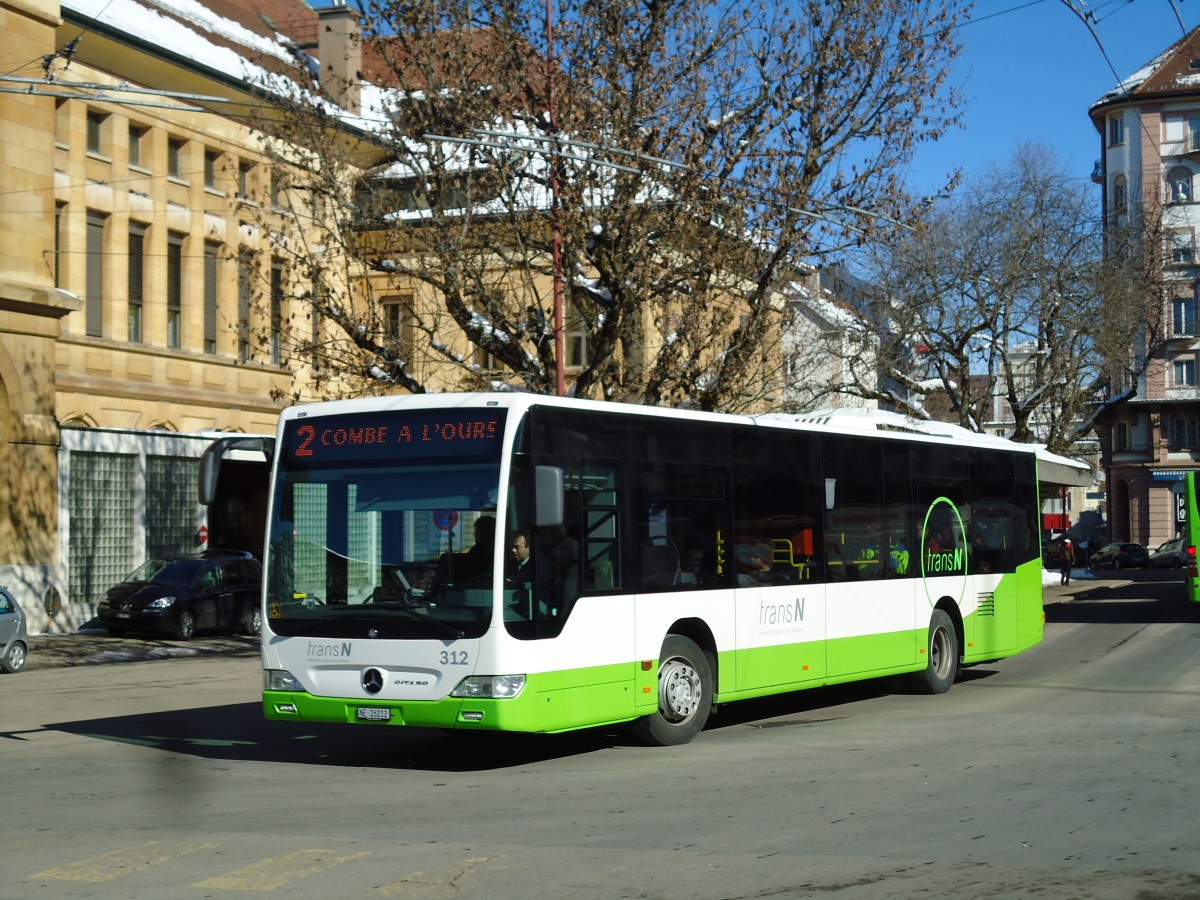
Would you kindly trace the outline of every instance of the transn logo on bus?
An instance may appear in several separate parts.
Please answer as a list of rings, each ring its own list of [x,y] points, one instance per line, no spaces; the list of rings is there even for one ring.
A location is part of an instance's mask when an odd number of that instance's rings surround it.
[[[310,641],[307,646],[307,659],[346,658],[351,656],[352,642],[348,641],[339,643],[317,642]]]

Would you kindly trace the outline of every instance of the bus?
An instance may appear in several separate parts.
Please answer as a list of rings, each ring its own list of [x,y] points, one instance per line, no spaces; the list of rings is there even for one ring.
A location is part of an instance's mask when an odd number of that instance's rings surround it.
[[[716,704],[883,676],[906,676],[917,692],[945,693],[965,666],[996,661],[1039,643],[1043,628],[1037,464],[1034,448],[936,423],[932,429],[901,416],[733,416],[512,393],[480,393],[334,401],[291,408],[282,413],[275,442],[265,560],[262,642],[264,714],[272,720],[547,733],[626,723],[647,744],[683,745],[701,731]]]
[[[1179,501],[1182,505],[1183,538],[1187,565],[1186,588],[1187,597],[1194,609],[1200,609],[1200,576],[1197,564],[1197,545],[1200,541],[1200,509],[1197,504],[1196,471],[1189,471],[1184,474],[1182,496]]]

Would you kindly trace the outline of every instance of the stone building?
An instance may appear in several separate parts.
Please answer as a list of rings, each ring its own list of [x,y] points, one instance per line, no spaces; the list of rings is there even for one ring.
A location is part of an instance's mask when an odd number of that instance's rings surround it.
[[[1155,244],[1161,242],[1165,293],[1160,323],[1149,322],[1135,353],[1145,366],[1137,382],[1118,386],[1095,420],[1107,482],[1107,515],[1113,540],[1130,540],[1154,547],[1175,535],[1180,523],[1176,500],[1182,473],[1200,467],[1200,383],[1197,372],[1200,331],[1196,330],[1199,276],[1195,236],[1200,225],[1200,179],[1200,89],[1195,76],[1200,63],[1193,49],[1200,35],[1194,30],[1097,101],[1088,111],[1101,139],[1101,156],[1093,178],[1102,189],[1105,226],[1113,230],[1144,220]]]
[[[278,21],[301,20],[315,35],[318,17],[297,0],[271,0],[246,11],[224,2],[206,18],[129,2],[0,1],[0,54],[8,63],[0,88],[0,519],[0,577],[29,611],[32,631],[69,630],[90,618],[97,595],[149,555],[199,548],[204,518],[196,499],[196,459],[217,432],[271,433],[284,400],[306,392],[303,367],[279,355],[279,330],[295,321],[269,289],[252,303],[253,285],[275,285],[288,276],[255,209],[274,201],[260,136],[247,122],[246,103],[257,102],[251,54],[267,55],[275,36],[258,11]]]

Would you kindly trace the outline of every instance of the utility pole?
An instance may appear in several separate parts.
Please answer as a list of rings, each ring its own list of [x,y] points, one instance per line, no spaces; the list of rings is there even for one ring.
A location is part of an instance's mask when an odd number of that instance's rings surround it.
[[[545,0],[547,53],[547,112],[549,128],[553,142],[549,159],[550,163],[549,182],[551,197],[550,215],[552,232],[553,282],[556,396],[565,396],[564,355],[564,310],[562,264],[562,241],[559,205],[559,160],[557,139],[558,135],[554,91],[554,46],[552,0]]]

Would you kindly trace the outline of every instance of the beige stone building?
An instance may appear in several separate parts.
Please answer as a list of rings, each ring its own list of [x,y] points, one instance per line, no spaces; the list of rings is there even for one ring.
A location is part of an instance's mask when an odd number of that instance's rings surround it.
[[[298,324],[273,287],[293,274],[274,250],[260,209],[274,200],[260,136],[247,124],[253,74],[238,62],[253,46],[256,32],[220,15],[202,23],[130,2],[94,4],[35,0],[0,1],[0,45],[7,75],[0,86],[0,485],[0,581],[14,591],[30,614],[32,631],[69,630],[90,618],[97,595],[151,554],[197,549],[205,516],[196,499],[196,460],[215,432],[270,433],[284,400],[305,389],[303,365],[281,356],[280,330]],[[316,17],[300,3],[266,3],[274,15]]]

